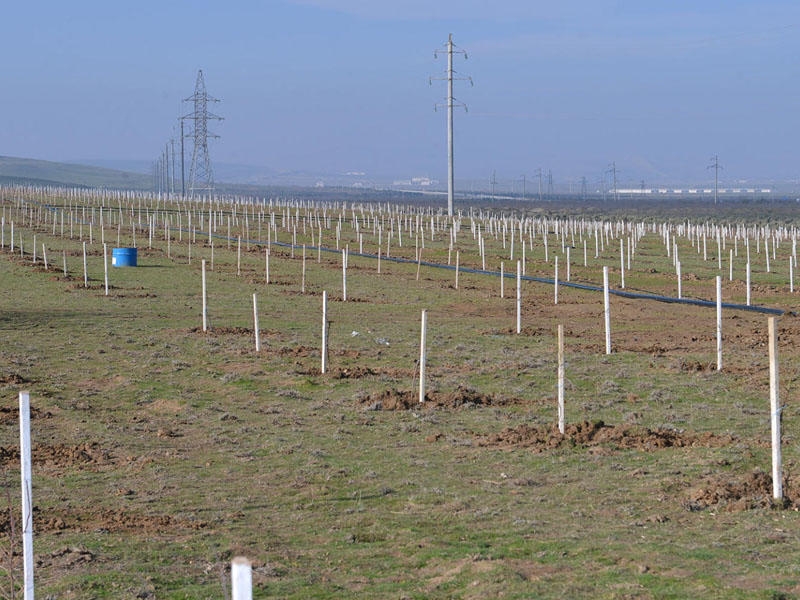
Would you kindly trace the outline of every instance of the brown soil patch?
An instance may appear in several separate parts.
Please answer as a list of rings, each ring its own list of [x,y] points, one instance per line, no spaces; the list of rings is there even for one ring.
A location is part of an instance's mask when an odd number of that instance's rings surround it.
[[[553,426],[540,426],[522,425],[486,436],[477,436],[481,447],[524,448],[539,452],[562,447],[586,447],[609,446],[618,449],[635,449],[649,451],[657,449],[675,447],[719,447],[731,444],[736,440],[731,436],[708,433],[692,433],[669,429],[652,429],[629,425],[611,426],[601,421],[591,422],[585,421],[581,423],[567,425],[563,435]]]
[[[784,476],[783,487],[785,503],[779,504],[773,499],[772,478],[770,474],[758,470],[744,476],[724,475],[715,475],[707,477],[698,485],[689,490],[684,505],[689,511],[697,511],[709,508],[729,512],[748,510],[757,508],[786,507],[795,506],[791,498],[797,497],[791,487],[789,478]]]
[[[424,403],[420,404],[418,392],[392,389],[369,395],[358,399],[359,404],[367,410],[404,410],[426,408],[447,408],[454,409],[478,406],[495,406],[506,405],[520,402],[519,400],[501,399],[467,388],[460,388],[450,392],[426,392]]]
[[[0,406],[0,424],[19,423],[19,411],[18,407],[10,407]],[[30,415],[32,420],[38,419],[49,418],[54,415],[48,411],[43,411],[34,407],[30,407]]]
[[[163,534],[168,531],[205,529],[209,526],[208,522],[191,519],[184,519],[166,515],[146,515],[123,509],[102,509],[97,511],[78,509],[64,509],[48,510],[45,515],[37,506],[33,508],[33,518],[36,530],[41,533],[70,531],[75,532],[135,532],[143,534]],[[10,531],[9,514],[0,515],[0,533]]]
[[[113,457],[108,451],[103,449],[96,443],[85,443],[76,446],[56,445],[52,446],[44,445],[37,445],[32,448],[31,456],[33,464],[43,469],[66,468],[90,469],[106,465],[113,464]],[[9,447],[0,447],[0,468],[6,468],[19,465],[20,455],[19,447],[14,446]]]
[[[20,385],[29,381],[20,375],[16,373],[7,373],[9,374],[0,375],[0,385]]]

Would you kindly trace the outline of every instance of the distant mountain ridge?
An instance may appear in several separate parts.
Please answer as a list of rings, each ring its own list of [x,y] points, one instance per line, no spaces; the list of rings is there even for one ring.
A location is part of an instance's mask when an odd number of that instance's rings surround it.
[[[0,156],[0,182],[27,185],[51,185],[71,187],[81,187],[119,189],[147,190],[152,188],[152,180],[149,175],[114,169],[92,166],[14,157]]]

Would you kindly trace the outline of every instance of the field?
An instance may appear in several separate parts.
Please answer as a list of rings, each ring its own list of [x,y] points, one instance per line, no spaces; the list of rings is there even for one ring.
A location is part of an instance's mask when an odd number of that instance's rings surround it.
[[[788,282],[796,222],[791,203],[732,204],[721,220],[700,206],[639,206],[627,220],[625,206],[540,205],[488,211],[464,209],[456,222],[422,206],[311,204],[287,200],[250,203],[176,203],[135,195],[0,188],[3,222],[0,256],[0,462],[6,497],[0,544],[0,597],[12,597],[21,579],[17,394],[29,389],[32,407],[34,521],[37,595],[43,598],[225,598],[231,557],[243,554],[253,560],[255,598],[800,598],[797,380],[800,373],[800,301]],[[563,282],[570,247],[570,282],[602,287],[602,266],[610,267],[611,288],[621,288],[620,243],[636,248],[625,276],[626,291],[677,296],[677,280],[663,232],[680,251],[683,297],[714,300],[716,275],[721,275],[725,303],[746,304],[745,247],[751,246],[753,305],[786,311],[778,318],[785,503],[772,501],[767,314],[739,307],[723,309],[723,369],[716,370],[716,314],[713,307],[611,296],[612,354],[605,354],[602,292],[561,285],[554,303],[555,256]],[[565,325],[567,432],[556,430],[557,325]],[[522,282],[521,333],[516,332],[516,282],[484,272],[454,271],[457,252],[460,268],[514,274],[524,232],[527,280]],[[138,268],[110,268],[108,294],[104,284],[103,247],[134,245],[138,246]],[[418,403],[421,310],[427,310],[426,402]],[[328,372],[321,374],[322,291],[329,297]],[[202,329],[201,264],[207,268],[209,331]],[[255,352],[252,294],[258,298],[261,349]],[[344,301],[341,250],[348,246],[347,287]],[[734,280],[729,282],[729,254],[735,247]],[[83,241],[89,280],[83,282]]]

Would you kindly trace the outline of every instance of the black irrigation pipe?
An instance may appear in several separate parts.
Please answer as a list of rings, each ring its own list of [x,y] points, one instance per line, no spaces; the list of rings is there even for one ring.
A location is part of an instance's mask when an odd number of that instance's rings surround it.
[[[712,308],[716,307],[716,301],[691,298],[682,298],[637,292],[630,292],[622,290],[609,288],[609,294],[630,299],[649,300],[677,304],[691,305]],[[722,302],[722,308],[782,316],[786,311],[782,309]],[[381,256],[381,260],[405,264],[418,264],[428,267],[455,271],[456,267],[452,265],[448,265],[399,257]],[[602,292],[604,287],[559,280],[559,286],[567,287],[589,291]],[[501,272],[459,266],[459,271],[464,273],[494,276],[499,276]],[[554,285],[555,279],[529,276],[521,276],[521,280]],[[331,253],[338,253],[342,251],[327,247],[305,246],[310,251],[316,250]],[[352,252],[357,257],[378,259],[378,254]],[[274,241],[270,244],[286,248],[299,247],[290,243]],[[228,240],[228,237],[220,234],[213,234],[209,237]],[[263,241],[246,240],[247,244],[264,245]],[[517,274],[511,273],[504,273],[504,278],[515,279]],[[60,208],[53,205],[44,205],[52,210]],[[182,230],[191,234],[192,231]]]
[[[632,292],[610,288],[608,293],[621,297],[632,299],[650,300],[668,303],[691,305],[712,308],[716,307],[716,301],[691,298],[680,298],[655,294]],[[723,302],[722,307],[728,309],[739,310],[780,316],[786,313],[783,309]],[[452,265],[448,265],[399,257],[391,257],[381,256],[381,260],[406,264],[419,264],[423,266],[455,271],[456,267]],[[559,286],[569,287],[588,291],[603,292],[603,287],[594,285],[569,282],[559,280]],[[459,272],[464,273],[494,276],[499,276],[501,272],[459,266]],[[555,279],[529,276],[521,276],[521,280],[554,285]],[[310,250],[319,250],[332,253],[338,253],[342,251],[324,247],[306,246]],[[357,257],[378,259],[378,254],[362,253],[351,253]],[[291,248],[293,244],[281,242],[272,242],[273,245]],[[517,274],[505,272],[504,277],[510,279],[515,279]]]

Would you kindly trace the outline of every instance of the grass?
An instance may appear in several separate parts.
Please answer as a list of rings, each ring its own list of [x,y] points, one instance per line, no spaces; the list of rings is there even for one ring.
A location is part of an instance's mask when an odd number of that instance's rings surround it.
[[[163,238],[148,250],[140,237],[139,269],[112,269],[110,296],[105,297],[97,241],[90,259],[91,288],[83,288],[79,240],[51,236],[45,223],[36,233],[54,257],[68,251],[70,279],[2,253],[0,260],[0,349],[3,401],[0,447],[16,446],[16,391],[30,388],[34,408],[33,435],[35,446],[65,449],[50,460],[34,459],[37,594],[57,598],[217,598],[223,595],[230,558],[241,553],[254,560],[255,597],[518,598],[594,597],[603,598],[789,598],[798,596],[797,511],[760,508],[728,512],[728,502],[697,510],[690,506],[691,493],[712,477],[737,480],[770,467],[765,316],[726,312],[726,371],[714,372],[713,309],[613,299],[614,354],[604,355],[600,294],[563,287],[556,307],[549,285],[524,285],[524,335],[514,335],[513,279],[500,300],[498,278],[462,273],[456,291],[453,272],[423,268],[417,281],[415,264],[384,263],[378,276],[374,259],[350,256],[347,303],[330,300],[331,374],[318,374],[321,292],[341,294],[341,265],[335,253],[307,263],[306,295],[299,292],[300,254],[273,248],[271,286],[263,283],[263,252],[244,252],[243,275],[236,277],[236,248],[215,247],[215,270],[208,273],[211,334],[200,332],[200,257],[210,259],[210,248],[194,246],[190,265],[186,245],[173,240],[169,260]],[[736,441],[718,446],[621,449],[612,445],[563,444],[550,448],[484,444],[488,436],[523,425],[552,426],[555,420],[555,327],[563,321],[567,330],[567,417],[569,422],[602,420],[611,424],[736,435]],[[364,398],[392,389],[414,391],[421,308],[429,310],[429,389],[443,393],[468,387],[503,403],[394,411],[365,410]],[[782,317],[781,366],[786,471],[794,476],[799,450],[794,432],[798,412],[791,400],[798,376],[794,316]],[[629,287],[664,293],[674,289],[671,267],[657,236],[646,236],[626,280]],[[686,294],[711,297],[716,267],[685,251]],[[759,273],[761,301],[793,310],[798,304],[773,274]],[[613,243],[602,260],[572,267],[573,280],[597,282],[597,264],[618,264]],[[258,293],[263,351],[252,349],[252,293]],[[539,244],[529,256],[529,274],[551,275]],[[462,265],[479,266],[470,233],[462,230]],[[447,263],[446,240],[427,245],[424,259]],[[486,239],[493,264],[509,258],[497,241]],[[401,249],[392,247],[392,255],[414,256],[413,237]],[[85,443],[97,445],[94,459],[73,450]],[[357,367],[371,370],[351,378],[343,373]],[[14,474],[14,461],[4,458],[1,466]]]

